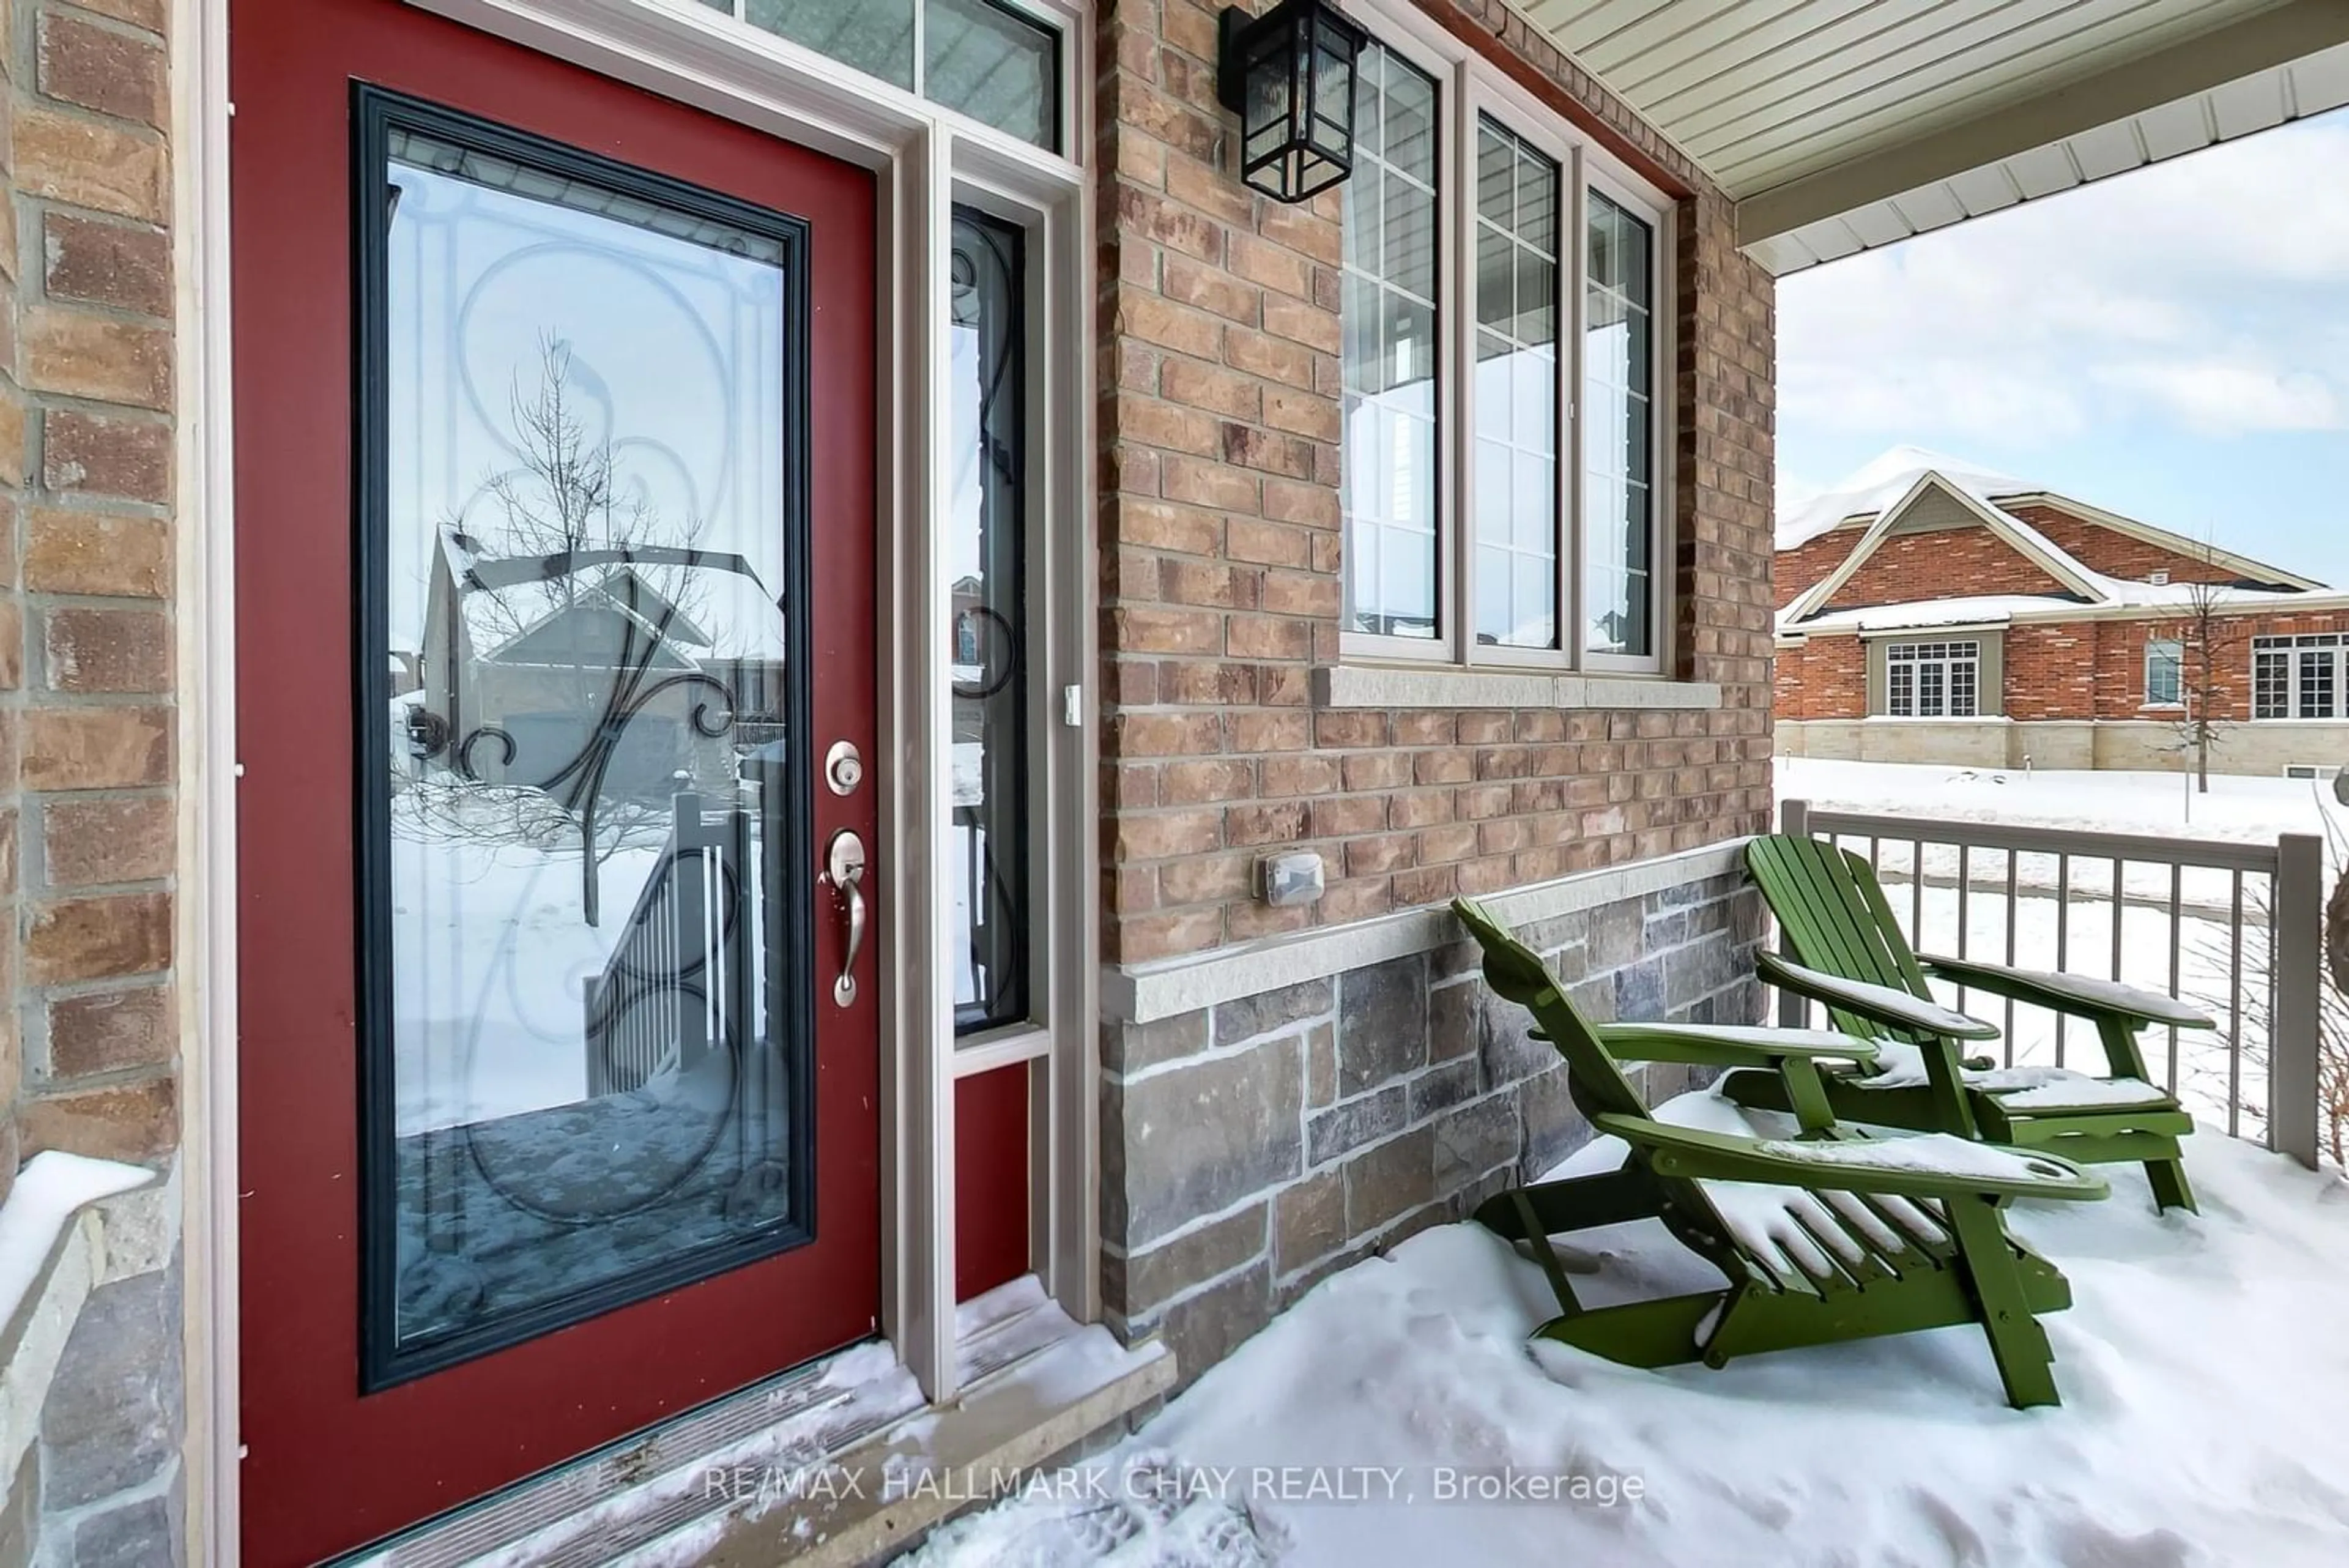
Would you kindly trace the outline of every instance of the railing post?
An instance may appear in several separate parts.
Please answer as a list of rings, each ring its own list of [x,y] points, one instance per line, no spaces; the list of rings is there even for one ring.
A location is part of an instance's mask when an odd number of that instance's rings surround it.
[[[2323,860],[2322,841],[2313,835],[2281,835],[2278,839],[2278,867],[2270,940],[2274,959],[2274,997],[2268,1065],[2268,1124],[2270,1147],[2314,1169],[2317,1164],[2319,1068],[2320,986],[2323,983],[2321,949]]]
[[[1809,808],[1807,800],[1788,797],[1780,803],[1780,832],[1788,836],[1807,836],[1809,830]],[[1781,1027],[1799,1028],[1807,1025],[1809,1008],[1806,1000],[1782,988],[1778,997],[1778,1021]],[[1782,925],[1780,930],[1779,953],[1791,961],[1796,957],[1788,948]]]

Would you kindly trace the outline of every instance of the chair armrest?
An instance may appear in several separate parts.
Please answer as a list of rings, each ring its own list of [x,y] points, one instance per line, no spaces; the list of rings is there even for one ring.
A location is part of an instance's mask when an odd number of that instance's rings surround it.
[[[1613,1112],[1592,1118],[1597,1131],[1622,1137],[1643,1156],[1656,1176],[1782,1185],[1815,1191],[1834,1190],[1926,1199],[2018,1198],[2087,1200],[2107,1197],[2107,1183],[2059,1156],[1972,1142],[1942,1133],[1914,1137],[1806,1142],[1759,1139],[1680,1127]]]
[[[1592,1031],[1610,1054],[1620,1060],[1678,1063],[1710,1066],[1775,1068],[1791,1060],[1813,1061],[1822,1059],[1873,1064],[1878,1054],[1874,1044],[1832,1031],[1738,1025],[1690,1024],[1636,1022],[1596,1025]]]
[[[2116,981],[2047,971],[2035,971],[1971,960],[1920,955],[1919,962],[1931,975],[1973,989],[2085,1018],[2117,1017],[2141,1023],[2170,1024],[2185,1028],[2215,1029],[2215,1020],[2192,1006],[2166,994]]]
[[[1997,1027],[1893,988],[1848,980],[1802,966],[1766,950],[1756,954],[1757,971],[1762,979],[1780,989],[1890,1027],[1955,1040],[1988,1040],[1999,1037]]]

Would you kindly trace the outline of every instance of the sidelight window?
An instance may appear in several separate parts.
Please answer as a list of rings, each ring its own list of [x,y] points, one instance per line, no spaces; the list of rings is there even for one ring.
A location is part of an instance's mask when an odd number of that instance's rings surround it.
[[[1027,604],[1027,387],[1024,330],[1025,236],[1021,230],[968,208],[957,208],[952,223],[950,524],[947,545],[951,573],[952,812],[950,929],[957,1033],[967,1033],[1028,1018],[1031,939],[1030,844],[1030,621]]]

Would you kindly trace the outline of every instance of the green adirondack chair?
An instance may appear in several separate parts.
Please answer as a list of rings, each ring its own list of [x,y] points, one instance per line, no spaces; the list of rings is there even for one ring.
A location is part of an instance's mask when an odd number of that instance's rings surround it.
[[[1799,965],[1762,954],[1761,976],[1785,990],[1824,1002],[1837,1029],[1901,1048],[1900,1057],[1822,1075],[1835,1115],[1851,1122],[1952,1133],[2015,1147],[2056,1151],[2079,1163],[2143,1161],[2158,1209],[2195,1210],[2179,1140],[2192,1131],[2192,1117],[2147,1072],[2137,1036],[2148,1023],[2209,1030],[2215,1021],[2168,995],[2111,981],[1912,952],[1867,860],[1826,842],[1804,836],[1767,836],[1751,842],[1744,857]],[[2054,1010],[2093,1024],[2107,1061],[2106,1075],[2047,1067],[2000,1068],[1961,1062],[1958,1040],[1996,1038],[1996,1028],[1977,1023],[1970,1032],[1927,1021],[1896,1024],[1853,1009],[1845,981],[1858,981],[1930,1002],[1929,977]],[[1771,1075],[1740,1071],[1723,1080],[1722,1093],[1745,1106],[1788,1109],[1787,1095]]]
[[[1484,951],[1484,975],[1497,994],[1526,1008],[1566,1063],[1570,1096],[1598,1131],[1622,1138],[1630,1153],[1616,1171],[1536,1183],[1496,1195],[1475,1211],[1478,1223],[1532,1251],[1562,1309],[1535,1334],[1632,1366],[1657,1367],[1699,1361],[1716,1369],[1735,1356],[1963,1324],[1982,1325],[2009,1402],[2018,1407],[2058,1404],[2050,1345],[2035,1315],[2069,1306],[2070,1287],[2058,1270],[2007,1234],[1998,1210],[2014,1196],[2091,1200],[2106,1195],[2106,1184],[2062,1158],[1992,1147],[1943,1135],[1869,1138],[1815,1126],[1811,1138],[1773,1140],[1665,1124],[1654,1118],[1618,1060],[1651,1060],[1790,1071],[1796,1084],[1813,1083],[1821,1060],[1872,1061],[1871,1046],[1829,1032],[1650,1023],[1588,1024],[1539,958],[1475,902],[1463,898],[1453,908]],[[1591,1309],[1581,1304],[1548,1238],[1556,1234],[1651,1216],[1723,1274],[1724,1288]]]

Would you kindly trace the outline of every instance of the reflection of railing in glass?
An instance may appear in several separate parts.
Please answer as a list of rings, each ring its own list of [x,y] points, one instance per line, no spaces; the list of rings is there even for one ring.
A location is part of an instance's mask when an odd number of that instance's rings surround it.
[[[755,1018],[746,880],[751,818],[738,808],[710,819],[698,793],[679,792],[674,798],[670,835],[623,927],[606,967],[585,979],[586,1092],[592,1096],[638,1089],[659,1074],[688,1074],[724,1035],[728,1021]]]
[[[964,1033],[1017,1021],[1026,1016],[1030,955],[1027,815],[1029,674],[1026,655],[1024,319],[1019,302],[1025,275],[1021,231],[968,209],[957,208],[952,229],[954,439],[956,456],[949,546],[955,575],[948,642],[953,704],[953,830],[961,877],[953,911],[968,956],[957,984],[957,1028]]]

